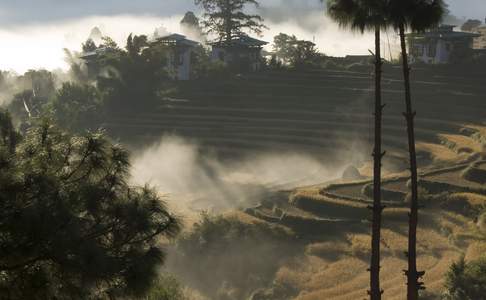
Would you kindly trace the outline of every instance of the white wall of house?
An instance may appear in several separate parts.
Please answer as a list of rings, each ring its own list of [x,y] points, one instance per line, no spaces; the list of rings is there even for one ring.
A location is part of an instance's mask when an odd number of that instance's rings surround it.
[[[180,62],[178,69],[178,74],[177,76],[179,80],[189,80],[191,76],[191,57],[192,49],[186,49],[186,51],[185,51],[179,55]]]
[[[438,40],[434,43],[427,42],[423,43],[415,42],[413,47],[415,48],[413,53],[420,53],[413,55],[413,61],[420,61],[424,63],[431,64],[441,64],[449,62],[450,55],[453,45],[449,42],[445,40]]]
[[[175,49],[169,52],[167,60],[167,64],[166,68],[169,73],[169,75],[173,77],[173,79],[180,80],[189,80],[191,76],[191,58],[192,48],[187,48],[182,50],[180,49],[176,51]]]

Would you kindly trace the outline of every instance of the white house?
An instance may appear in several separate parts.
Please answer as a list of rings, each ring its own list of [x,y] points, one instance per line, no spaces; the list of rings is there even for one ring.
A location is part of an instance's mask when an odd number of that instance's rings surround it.
[[[156,39],[153,43],[161,43],[169,47],[171,49],[168,53],[168,59],[166,67],[169,73],[174,79],[179,80],[187,80],[191,79],[191,59],[194,48],[200,44],[198,42],[187,39],[184,35],[176,34],[171,34]]]
[[[239,70],[240,71],[252,71],[252,72],[260,70],[262,65],[262,47],[269,43],[245,35],[241,35],[232,39],[231,42],[221,41],[210,43],[212,47],[211,58],[212,61],[220,61],[224,62],[230,66]]]
[[[422,33],[413,33],[407,35],[411,62],[422,62],[428,64],[446,64],[458,59],[463,59],[472,53],[473,43],[474,38],[481,36],[479,34],[466,32],[454,31],[454,25],[441,25],[441,26],[432,30]]]

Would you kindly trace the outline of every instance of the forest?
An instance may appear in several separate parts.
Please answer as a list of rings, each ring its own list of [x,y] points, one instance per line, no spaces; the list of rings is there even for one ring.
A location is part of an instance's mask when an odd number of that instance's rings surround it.
[[[78,49],[64,49],[67,70],[32,69],[22,74],[0,69],[0,299],[134,299],[167,300],[405,299],[486,300],[486,115],[485,111],[486,47],[478,49],[484,24],[481,20],[465,19],[456,30],[444,21],[454,19],[447,3],[441,0],[320,0],[321,14],[339,26],[339,31],[371,36],[374,41],[366,55],[328,56],[316,43],[291,32],[278,32],[270,43],[259,39],[269,27],[261,13],[261,0],[193,0],[200,13],[186,12],[179,23],[182,33],[127,34],[122,45],[96,27]],[[447,57],[439,55],[441,44],[422,46],[431,35],[434,44],[440,38],[451,36]],[[399,47],[392,54],[388,33],[395,34]]]

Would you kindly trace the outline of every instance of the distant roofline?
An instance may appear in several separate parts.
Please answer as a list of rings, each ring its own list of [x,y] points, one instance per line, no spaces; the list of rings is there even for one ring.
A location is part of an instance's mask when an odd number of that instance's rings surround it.
[[[231,40],[230,45],[225,41],[221,40],[211,42],[207,43],[212,46],[238,46],[260,47],[269,44],[268,42],[264,41],[251,37],[247,35],[242,35],[235,37]]]
[[[152,42],[153,43],[155,43],[161,41],[170,41],[172,40],[176,42],[176,43],[180,43],[178,42],[185,44],[189,46],[195,46],[201,43],[198,42],[193,40],[188,39],[185,35],[184,35],[176,33],[174,33],[160,37],[155,38]]]
[[[407,37],[412,38],[418,39],[427,38],[452,39],[457,38],[471,38],[480,37],[481,34],[469,32],[461,31],[444,31],[440,28],[454,28],[458,26],[452,25],[443,24],[438,27],[425,32],[419,33],[410,33],[406,34]]]

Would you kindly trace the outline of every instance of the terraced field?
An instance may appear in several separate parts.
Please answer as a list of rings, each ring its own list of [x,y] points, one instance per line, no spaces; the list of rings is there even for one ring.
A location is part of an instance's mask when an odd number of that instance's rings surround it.
[[[265,202],[259,207],[247,209],[247,213],[263,220],[261,212],[267,207],[264,220],[288,227],[305,236],[308,242],[305,255],[288,265],[283,265],[276,275],[276,284],[297,291],[292,299],[308,300],[331,299],[353,299],[365,297],[369,282],[368,267],[370,237],[367,206],[372,203],[368,189],[371,179],[352,182],[335,183],[296,189],[289,193],[289,202]],[[481,136],[486,127],[476,126],[465,126],[455,140],[468,141],[467,145],[446,143],[458,158],[456,163],[445,168],[430,166],[420,172],[421,201],[425,208],[421,210],[418,237],[419,268],[427,271],[424,279],[429,297],[437,297],[443,290],[443,278],[451,263],[463,255],[468,259],[474,259],[480,256],[486,248],[485,236],[476,224],[476,218],[471,211],[486,209],[486,178],[474,178],[466,174],[482,177],[486,174],[486,163]],[[382,285],[385,299],[405,299],[406,288],[404,276],[400,270],[405,269],[407,263],[402,252],[406,249],[408,226],[407,175],[393,174],[383,180],[383,196],[388,208],[384,211],[382,239]],[[461,155],[461,147],[470,146],[473,151],[466,157]]]
[[[234,158],[266,151],[283,151],[308,154],[327,162],[342,163],[358,156],[363,161],[368,160],[371,150],[373,97],[372,78],[368,73],[348,71],[315,70],[311,71],[268,71],[256,74],[237,76],[225,79],[180,83],[178,92],[170,98],[165,98],[155,110],[138,114],[119,115],[105,125],[109,131],[129,144],[139,145],[143,142],[157,141],[162,135],[173,134],[191,139],[227,158]],[[414,74],[413,93],[417,111],[417,137],[423,145],[419,147],[423,154],[428,152],[427,146],[442,139],[456,142],[447,134],[458,132],[463,124],[486,119],[486,87],[478,77],[461,77],[435,72],[433,76],[429,70],[416,70]],[[385,169],[396,171],[405,167],[406,138],[402,113],[404,106],[400,68],[389,67],[386,71],[383,86],[386,105],[384,120],[383,139],[388,155],[385,160]],[[439,153],[437,158],[447,160],[454,157],[451,152]],[[423,161],[428,163],[431,158],[422,154]]]
[[[243,218],[253,218],[292,229],[306,245],[305,253],[281,266],[270,289],[290,291],[289,300],[364,299],[368,287],[369,227],[369,188],[373,95],[371,75],[365,72],[317,70],[303,72],[271,71],[221,80],[180,83],[178,95],[163,100],[156,110],[135,115],[119,115],[106,124],[107,129],[124,142],[135,145],[156,141],[163,135],[174,134],[196,141],[209,151],[215,151],[224,159],[236,159],[261,153],[300,153],[317,158],[329,165],[353,164],[364,178],[358,181],[339,180],[329,183],[292,189],[283,184],[274,183],[272,196],[263,199],[260,205],[246,209]],[[441,292],[444,275],[450,264],[462,254],[469,258],[476,258],[486,246],[473,217],[461,209],[486,207],[486,186],[463,175],[469,167],[486,171],[485,153],[486,129],[486,75],[476,76],[417,69],[413,75],[413,95],[417,112],[417,131],[422,199],[426,199],[425,207],[420,214],[420,226],[418,234],[419,268],[427,271],[424,280],[430,294],[437,295]],[[404,299],[406,288],[402,269],[407,268],[403,252],[406,248],[407,224],[407,146],[403,116],[403,95],[399,69],[387,67],[384,82],[384,98],[387,103],[384,120],[383,140],[387,154],[384,165],[387,176],[383,185],[383,193],[387,208],[384,212],[382,278],[385,299]]]

